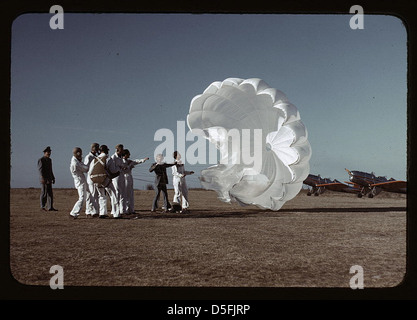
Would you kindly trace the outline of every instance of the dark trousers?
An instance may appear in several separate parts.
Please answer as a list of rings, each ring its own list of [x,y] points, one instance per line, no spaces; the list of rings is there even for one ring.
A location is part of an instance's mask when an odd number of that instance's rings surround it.
[[[41,191],[40,200],[41,208],[45,208],[46,205],[48,205],[47,210],[48,208],[48,210],[53,208],[53,197],[52,184],[48,183],[50,184],[41,184]]]
[[[152,210],[156,210],[154,209],[158,208],[158,202],[161,191],[162,191],[164,199],[163,198],[165,210],[170,209],[171,207],[171,205],[168,199],[168,196],[166,184],[161,184],[156,186],[155,187],[155,195],[152,206]]]

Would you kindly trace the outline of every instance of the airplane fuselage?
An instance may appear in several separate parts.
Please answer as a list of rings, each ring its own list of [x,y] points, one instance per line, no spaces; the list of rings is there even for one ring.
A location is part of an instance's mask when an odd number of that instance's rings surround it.
[[[352,182],[365,187],[370,187],[372,184],[384,182],[389,181],[384,177],[377,177],[373,174],[360,171],[351,171],[352,174],[349,179]]]

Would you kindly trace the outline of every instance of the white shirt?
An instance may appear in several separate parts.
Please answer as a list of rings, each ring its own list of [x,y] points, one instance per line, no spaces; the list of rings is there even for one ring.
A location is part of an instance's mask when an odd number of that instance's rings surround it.
[[[131,176],[131,172],[134,167],[138,164],[145,162],[145,158],[139,160],[135,160],[127,159],[123,158],[123,162],[126,167],[123,170],[124,175],[125,173],[125,177],[130,176]]]
[[[88,166],[89,168],[88,174],[87,176],[87,180],[91,185],[92,183],[92,182],[90,178],[90,174],[93,167],[91,166],[90,166],[93,161],[94,160],[96,156],[91,152],[88,154],[87,154],[84,160],[84,164]]]
[[[108,162],[109,166],[109,170],[113,173],[119,172],[126,168],[127,168],[127,164],[124,163],[122,158],[117,155],[117,153],[114,153],[110,158]]]
[[[74,156],[71,158],[70,171],[73,177],[75,186],[77,188],[82,185],[86,183],[86,179],[84,173],[88,171],[89,167],[79,160]]]
[[[84,160],[84,164],[88,166],[90,166],[91,161],[93,161],[94,160],[96,156],[91,152],[88,154],[87,154]]]
[[[185,169],[184,165],[180,162],[178,162],[178,165],[180,166],[175,165],[171,167],[173,176],[174,182],[179,181],[185,177],[185,176],[190,174],[190,171],[185,171]]]

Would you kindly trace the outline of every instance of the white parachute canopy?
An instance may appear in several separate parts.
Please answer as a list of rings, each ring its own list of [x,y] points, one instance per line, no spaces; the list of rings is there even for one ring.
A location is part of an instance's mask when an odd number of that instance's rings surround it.
[[[311,149],[306,128],[301,121],[297,108],[288,101],[284,93],[268,86],[263,80],[255,78],[249,79],[229,78],[221,82],[219,81],[211,83],[203,93],[194,97],[191,102],[187,122],[191,131],[196,134],[202,134],[220,150],[220,163],[202,170],[200,180],[203,187],[217,192],[221,200],[227,202],[236,201],[243,205],[255,205],[262,208],[274,210],[279,210],[285,202],[295,197],[301,189],[303,182],[309,174],[309,162],[311,155]]]

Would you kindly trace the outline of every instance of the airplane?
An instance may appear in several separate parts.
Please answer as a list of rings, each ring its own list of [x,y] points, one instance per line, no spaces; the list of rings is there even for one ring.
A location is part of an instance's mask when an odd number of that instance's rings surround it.
[[[383,191],[398,193],[407,193],[407,181],[396,180],[392,178],[388,180],[386,177],[378,176],[378,177],[373,173],[368,173],[360,171],[351,171],[345,168],[349,175],[350,184],[359,189],[358,196],[360,198],[368,193],[368,197],[371,198]]]
[[[311,186],[306,196],[311,196],[311,194],[318,196],[323,193],[324,193],[326,189],[333,191],[340,192],[352,193],[356,193],[360,192],[360,188],[356,186],[351,186],[343,183],[337,180],[336,179],[332,180],[328,178],[321,178],[320,175],[315,175],[309,174],[307,178],[304,180],[304,184]]]
[[[324,183],[330,182],[330,179],[326,178],[321,178],[320,175],[315,175],[309,174],[307,178],[305,179],[303,183],[311,187],[308,192],[306,196],[311,196],[311,194],[315,194],[313,195],[318,196],[321,194],[325,192],[325,187],[319,186]]]

